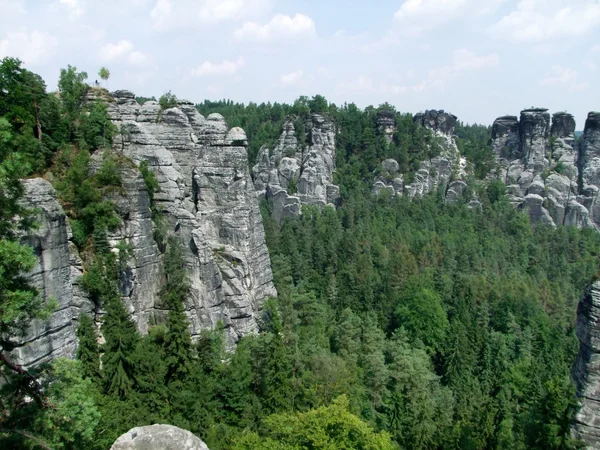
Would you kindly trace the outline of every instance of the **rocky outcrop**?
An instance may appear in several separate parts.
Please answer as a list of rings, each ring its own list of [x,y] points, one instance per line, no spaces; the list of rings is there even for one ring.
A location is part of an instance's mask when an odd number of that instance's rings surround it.
[[[393,140],[393,136],[397,129],[395,116],[395,112],[391,110],[381,110],[377,112],[376,121],[379,133],[383,135],[388,143],[391,143]]]
[[[209,450],[205,443],[196,436],[190,432],[174,426],[157,424],[153,425],[133,428],[118,438],[112,446],[110,450]]]
[[[107,99],[109,116],[120,130],[112,149],[92,154],[90,166],[91,175],[98,170],[105,158],[117,158],[122,185],[104,196],[114,204],[122,222],[121,227],[107,236],[114,252],[119,241],[128,244],[131,252],[118,284],[121,297],[141,332],[146,333],[150,325],[163,321],[166,316],[158,295],[165,280],[161,252],[154,233],[177,236],[183,244],[191,291],[185,306],[192,338],[222,322],[231,346],[241,337],[258,331],[258,316],[263,303],[268,297],[276,295],[258,202],[248,169],[245,132],[238,128],[229,129],[223,118],[217,113],[204,118],[190,102],[182,102],[176,107],[162,111],[157,102],[150,101],[140,106],[131,92],[118,90]],[[57,356],[73,356],[76,349],[76,320],[81,312],[102,314],[102,305],[94,305],[78,283],[84,269],[76,248],[70,241],[71,233],[66,216],[50,183],[42,179],[24,180],[26,191],[24,198],[25,205],[40,209],[40,227],[26,238],[40,261],[29,277],[45,299],[56,298],[59,305],[49,321],[34,321],[24,338],[9,344],[12,356],[18,362],[27,366],[47,361]],[[145,160],[156,177],[161,189],[154,196],[154,207],[161,219],[155,223],[145,182],[138,167]]]
[[[572,115],[564,112],[555,113],[550,121],[550,116],[545,108],[531,108],[521,112],[520,121],[514,116],[504,116],[496,119],[492,128],[492,146],[496,160],[496,167],[489,176],[493,178],[498,178],[506,184],[510,202],[516,207],[527,210],[532,220],[553,226],[568,225],[579,227],[594,227],[590,214],[588,205],[593,203],[592,195],[587,198],[581,195],[578,185],[579,172],[577,150],[575,143],[575,121]],[[594,187],[589,187],[588,192],[594,191]]]
[[[257,315],[265,298],[276,295],[272,280],[272,275],[259,208],[248,169],[245,132],[237,127],[229,130],[222,116],[214,113],[204,119],[191,102],[182,101],[177,107],[162,111],[156,102],[147,102],[141,106],[137,105],[133,93],[118,91],[114,95],[116,101],[109,108],[110,118],[122,129],[115,149],[138,164],[147,160],[160,185],[160,192],[155,195],[156,208],[162,211],[167,232],[177,235],[184,243],[186,262],[191,283],[191,295],[185,309],[191,324],[192,336],[196,336],[202,329],[213,328],[219,320],[224,323],[230,342],[257,330]],[[160,277],[149,278],[155,270],[151,255],[146,255],[146,265],[135,279],[147,280],[144,291],[132,292],[133,313],[138,315],[138,326],[143,329],[149,315],[135,309],[142,303],[157,315],[161,314],[156,296],[160,287]]]
[[[598,194],[600,190],[600,112],[590,112],[587,118],[585,125],[584,132],[580,140],[578,161],[580,178],[581,194],[581,203],[590,211],[592,220],[596,225],[600,226],[600,203],[598,198]]]
[[[585,442],[588,448],[593,450],[600,449],[600,282],[596,281],[589,287],[578,306],[577,314],[576,333],[580,343],[580,349],[574,369],[573,375],[577,385],[580,408],[576,415],[573,430],[574,437]]]
[[[48,320],[33,320],[23,337],[15,337],[8,341],[3,341],[2,346],[4,350],[9,352],[11,359],[27,367],[41,364],[58,357],[74,357],[76,350],[76,321],[80,313],[90,313],[94,306],[78,283],[82,272],[82,264],[74,244],[70,241],[71,231],[65,214],[57,199],[56,192],[49,182],[40,178],[23,180],[25,190],[23,205],[28,208],[35,208],[37,212],[37,228],[33,229],[22,241],[32,247],[38,263],[28,275],[31,283],[37,290],[44,302],[54,301],[58,304]]]
[[[397,195],[399,196],[403,195],[404,185],[403,175],[399,173],[400,169],[398,162],[393,159],[387,159],[381,162],[381,169],[375,180],[372,191],[374,195],[383,195],[386,193],[393,197]]]
[[[466,160],[461,157],[455,140],[454,133],[457,121],[457,117],[442,110],[428,110],[423,113],[419,113],[414,116],[414,121],[430,131],[433,137],[431,145],[435,147],[433,152],[439,155],[422,162],[411,183],[404,186],[404,194],[411,198],[418,198],[442,188],[445,193],[451,181],[461,181],[465,174]]]
[[[272,152],[264,146],[259,152],[256,164],[252,170],[255,189],[260,196],[272,200],[274,217],[279,220],[289,217],[296,217],[301,213],[301,204],[310,204],[320,206],[335,205],[339,198],[339,188],[333,184],[333,174],[335,170],[335,126],[331,120],[319,114],[312,114],[300,125],[304,130],[300,134],[301,140],[298,139],[296,127],[299,122],[289,118],[284,122],[282,134]]]

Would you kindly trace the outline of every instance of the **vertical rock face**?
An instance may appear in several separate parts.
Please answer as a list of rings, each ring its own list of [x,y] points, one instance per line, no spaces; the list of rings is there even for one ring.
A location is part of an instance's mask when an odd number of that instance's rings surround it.
[[[590,287],[579,304],[577,314],[576,332],[580,342],[580,349],[574,369],[573,375],[577,385],[580,404],[580,409],[576,416],[573,428],[573,433],[576,438],[582,440],[587,444],[588,448],[593,450],[600,449],[600,282],[595,282]]]
[[[593,201],[592,196],[586,198],[578,187],[579,170],[576,163],[578,159],[575,144],[575,121],[572,115],[564,112],[555,113],[550,123],[550,116],[545,108],[532,108],[521,112],[520,121],[514,116],[504,116],[495,120],[492,130],[492,145],[496,160],[496,169],[489,175],[499,179],[507,185],[507,193],[512,204],[528,211],[532,220],[553,226],[560,225],[570,225],[578,227],[595,227],[590,217],[589,206]],[[596,188],[590,187],[587,192],[592,192]]]
[[[519,125],[519,130],[521,146],[521,151],[525,160],[527,169],[533,170],[534,174],[541,173],[548,164],[546,157],[550,127],[550,116],[546,109],[542,108],[525,109],[521,113]]]
[[[594,223],[600,226],[600,203],[598,200],[598,193],[600,189],[600,112],[590,112],[586,121],[583,135],[580,140],[578,165],[579,163],[580,184],[582,188],[582,204],[589,209]]]
[[[58,303],[49,320],[34,320],[22,338],[13,338],[10,342],[2,342],[2,347],[9,352],[12,359],[27,367],[44,363],[56,357],[74,357],[76,349],[76,320],[80,313],[90,312],[94,306],[78,284],[78,279],[81,275],[82,265],[74,245],[70,242],[71,234],[64,211],[58,202],[55,190],[49,182],[40,178],[23,180],[25,191],[23,201],[24,207],[37,208],[38,212],[37,219],[38,227],[24,238],[24,242],[31,246],[39,261],[29,275],[31,282],[45,302],[53,300]]]
[[[306,131],[306,143],[299,142],[293,119],[287,119],[283,126],[283,131],[272,153],[265,146],[260,150],[256,164],[252,170],[255,189],[259,195],[272,199],[273,205],[273,215],[278,219],[299,216],[302,203],[320,206],[333,205],[339,200],[339,187],[333,184],[333,174],[335,170],[335,126],[331,120],[318,114],[311,114],[303,124]]]
[[[91,158],[90,169],[93,174],[107,156],[116,157],[119,163],[122,187],[106,195],[115,205],[122,222],[120,228],[108,236],[111,246],[123,241],[131,247],[131,255],[119,281],[121,297],[141,332],[147,332],[149,325],[164,320],[165,315],[158,294],[165,280],[161,253],[153,235],[158,226],[164,234],[177,236],[183,244],[192,292],[185,307],[193,337],[223,321],[230,346],[244,335],[257,332],[259,311],[267,297],[276,295],[257,198],[247,166],[246,135],[239,127],[229,130],[221,115],[201,116],[191,102],[183,102],[177,107],[163,111],[155,101],[140,106],[130,91],[116,91],[108,104],[109,115],[119,130],[112,151],[96,152]],[[19,363],[29,366],[47,361],[57,356],[74,356],[76,348],[76,320],[80,313],[101,312],[101,305],[94,305],[78,283],[84,267],[75,247],[70,241],[71,232],[65,214],[57,200],[53,187],[45,179],[24,180],[26,191],[24,198],[25,205],[40,209],[40,227],[25,238],[38,256],[38,264],[29,277],[45,299],[56,298],[60,305],[48,321],[34,321],[24,338],[3,345]],[[162,212],[163,219],[158,225],[153,222],[149,196],[138,165],[146,160],[161,187],[154,197],[154,207]],[[322,138],[314,137],[322,146],[326,144]]]
[[[498,161],[503,161],[508,162],[522,158],[519,133],[519,122],[517,116],[502,116],[494,121],[492,128],[492,133],[493,149]]]
[[[428,110],[414,116],[414,121],[432,132],[433,138],[432,146],[438,146],[439,155],[429,160],[423,161],[412,182],[404,187],[404,193],[411,198],[418,198],[440,188],[446,191],[453,178],[460,182],[465,173],[466,160],[461,157],[455,141],[454,134],[457,121],[457,117],[442,110]],[[452,201],[456,198],[452,192],[448,201]],[[454,186],[458,189],[458,185]]]
[[[132,93],[120,90],[114,94],[116,102],[110,105],[109,112],[112,120],[121,127],[121,139],[116,149],[135,162],[148,161],[151,169],[155,173],[161,189],[154,197],[157,208],[163,211],[168,232],[178,235],[184,244],[186,258],[192,289],[186,308],[193,337],[203,329],[212,328],[221,320],[224,324],[231,342],[257,330],[257,315],[265,299],[276,294],[272,281],[272,276],[258,204],[247,167],[246,136],[243,130],[236,128],[229,130],[222,116],[214,113],[204,119],[191,102],[181,102],[177,107],[161,111],[156,102],[147,102],[142,106],[138,106]],[[157,294],[160,288],[160,277],[154,276],[136,298],[132,296],[133,311],[140,304],[149,305],[156,316],[161,314],[157,309]],[[146,255],[147,266],[135,278],[146,279],[157,271],[151,255]],[[148,314],[139,314],[138,327],[144,328]]]

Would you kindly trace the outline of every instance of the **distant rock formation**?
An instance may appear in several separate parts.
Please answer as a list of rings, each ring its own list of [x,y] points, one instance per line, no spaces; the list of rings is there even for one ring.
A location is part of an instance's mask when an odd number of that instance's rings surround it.
[[[575,121],[572,115],[565,112],[557,112],[550,118],[550,114],[544,108],[532,108],[522,111],[519,120],[514,116],[504,116],[496,119],[492,128],[493,149],[496,159],[496,169],[490,174],[490,178],[498,178],[506,184],[509,198],[512,204],[528,211],[533,221],[547,224],[551,226],[562,225],[572,225],[580,228],[596,226],[590,215],[590,208],[594,201],[600,181],[591,176],[587,183],[583,179],[584,189],[579,189],[581,171],[587,170],[588,175],[593,172],[593,157],[585,156],[594,154],[594,139],[593,124],[586,124],[588,140],[582,139],[579,148],[575,143]]]
[[[309,204],[323,206],[336,204],[339,198],[339,187],[333,184],[333,174],[335,170],[335,126],[331,120],[319,114],[311,114],[303,123],[307,142],[299,142],[293,119],[288,117],[283,126],[283,131],[272,152],[266,147],[261,148],[258,155],[257,162],[252,171],[255,189],[260,196],[272,200],[274,217],[279,220],[289,217],[297,217],[301,212],[301,204]]]
[[[399,173],[399,165],[394,159],[388,159],[383,161],[378,175],[375,180],[372,191],[374,195],[381,195],[387,193],[392,196],[406,195],[410,198],[420,198],[432,192],[442,188],[447,202],[454,202],[461,196],[467,185],[463,179],[466,174],[466,160],[462,158],[456,144],[454,133],[457,121],[457,117],[442,110],[428,110],[423,113],[416,114],[413,120],[430,131],[433,138],[432,146],[436,146],[438,156],[421,162],[419,169],[414,175],[412,182],[406,184],[403,175]],[[395,122],[386,111],[381,111],[376,118],[381,132],[387,134],[393,123],[395,128]]]
[[[130,430],[119,437],[112,446],[110,450],[209,450],[205,443],[196,436],[190,432],[174,426],[156,424],[154,425],[137,427]]]
[[[130,91],[116,91],[107,100],[109,116],[119,129],[111,150],[105,151],[121,158],[122,189],[108,195],[122,219],[122,226],[108,237],[112,246],[123,240],[132,247],[132,255],[119,283],[121,297],[141,332],[146,333],[150,324],[164,322],[166,313],[160,308],[158,294],[164,282],[162,255],[154,239],[154,228],[148,193],[138,165],[145,160],[159,181],[160,191],[154,195],[155,208],[162,210],[165,233],[177,236],[184,244],[186,264],[191,285],[191,294],[185,306],[192,336],[197,337],[202,330],[214,328],[219,320],[224,324],[229,345],[233,345],[240,337],[257,331],[259,311],[267,297],[276,295],[258,202],[248,168],[245,132],[239,128],[229,129],[222,116],[213,113],[205,119],[190,102],[180,102],[179,106],[162,111],[157,102],[149,101],[140,106]],[[33,247],[39,263],[29,276],[45,299],[56,298],[60,305],[49,321],[34,321],[24,338],[10,343],[8,349],[16,362],[29,366],[50,360],[56,356],[74,356],[76,348],[76,322],[80,312],[102,314],[102,305],[94,305],[79,285],[83,265],[71,238],[71,230],[51,184],[43,179],[24,180],[26,191],[23,202],[40,210],[40,227],[25,238]],[[104,154],[99,151],[92,155],[90,166],[91,174],[100,167]]]
[[[378,127],[378,131],[383,135],[388,143],[391,143],[393,140],[393,136],[397,129],[395,116],[395,112],[391,110],[381,110],[377,112],[376,121]]]

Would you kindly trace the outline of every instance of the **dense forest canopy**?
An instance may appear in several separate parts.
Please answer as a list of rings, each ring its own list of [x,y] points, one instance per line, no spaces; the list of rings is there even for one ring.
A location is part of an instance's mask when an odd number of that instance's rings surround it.
[[[53,181],[73,229],[73,239],[84,257],[85,272],[81,283],[103,310],[103,345],[98,344],[96,329],[88,316],[79,320],[77,361],[59,360],[34,372],[23,371],[2,355],[1,369],[4,377],[0,407],[0,444],[5,448],[107,449],[128,428],[153,423],[168,423],[193,431],[213,449],[577,449],[568,433],[575,409],[575,389],[569,373],[579,346],[573,332],[576,303],[599,266],[600,234],[592,230],[532,226],[527,215],[509,205],[500,183],[481,184],[481,210],[468,208],[466,201],[448,206],[439,192],[418,200],[371,196],[372,179],[383,158],[395,158],[408,178],[431,153],[430,132],[414,123],[412,114],[396,112],[390,105],[361,109],[352,104],[334,106],[320,96],[299,98],[293,105],[205,102],[196,106],[203,115],[219,111],[231,126],[242,126],[248,135],[251,166],[261,146],[273,146],[286,116],[302,117],[314,111],[332,118],[338,127],[336,179],[344,200],[338,209],[305,206],[299,219],[274,222],[267,201],[261,207],[278,295],[263,306],[260,334],[241,338],[234,352],[226,352],[222,325],[192,341],[183,309],[189,288],[179,240],[160,236],[167,281],[160,296],[169,317],[141,337],[120,300],[117,286],[120,266],[128,254],[128,243],[120,243],[118,254],[109,250],[106,233],[120,224],[112,203],[103,194],[120,186],[119,166],[127,163],[122,155],[105,153],[99,170],[90,174],[90,158],[109,147],[117,130],[108,120],[104,102],[85,101],[84,94],[107,95],[103,89],[86,86],[87,75],[71,66],[60,72],[59,93],[48,93],[41,78],[25,69],[18,60],[7,58],[0,62],[0,333],[5,336],[46,311],[22,274],[34,266],[34,255],[18,238],[31,224],[18,200],[23,194],[19,178],[40,174]],[[459,147],[477,178],[484,178],[492,159],[489,127],[459,124],[456,131]],[[398,128],[389,144],[375,122],[380,109],[393,111]],[[158,186],[146,163],[139,167],[151,195]],[[169,105],[175,96],[159,99]]]

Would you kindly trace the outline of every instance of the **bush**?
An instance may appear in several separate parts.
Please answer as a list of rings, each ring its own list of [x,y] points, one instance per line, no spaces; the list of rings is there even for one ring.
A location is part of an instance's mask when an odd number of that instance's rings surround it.
[[[159,104],[161,109],[164,110],[171,108],[178,106],[177,105],[178,100],[176,96],[169,91],[168,92],[162,95],[159,100]]]

